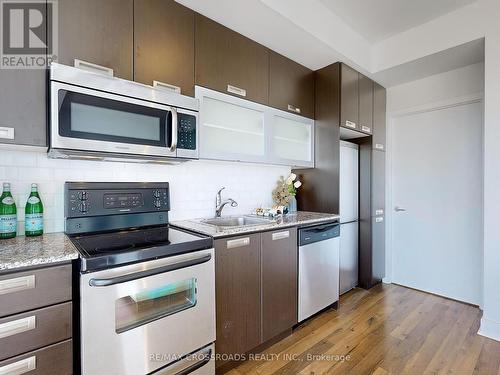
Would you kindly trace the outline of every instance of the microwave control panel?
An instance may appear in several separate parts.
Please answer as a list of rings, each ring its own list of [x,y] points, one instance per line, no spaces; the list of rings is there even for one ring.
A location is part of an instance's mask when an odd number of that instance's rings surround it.
[[[196,150],[197,137],[197,133],[196,129],[197,127],[196,120],[195,116],[183,113],[178,113],[178,143],[177,147],[181,149],[192,150]]]

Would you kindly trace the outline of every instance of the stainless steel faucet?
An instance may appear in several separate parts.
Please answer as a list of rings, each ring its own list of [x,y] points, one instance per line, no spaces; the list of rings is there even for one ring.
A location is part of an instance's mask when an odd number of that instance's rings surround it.
[[[221,217],[221,214],[223,209],[226,204],[230,203],[232,208],[238,206],[237,202],[231,198],[226,199],[223,203],[222,200],[222,191],[226,188],[224,187],[223,187],[217,192],[216,197],[216,202],[215,217]]]

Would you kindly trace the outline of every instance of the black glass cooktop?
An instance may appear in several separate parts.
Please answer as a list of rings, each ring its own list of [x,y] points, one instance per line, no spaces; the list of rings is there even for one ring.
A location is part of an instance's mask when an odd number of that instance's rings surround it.
[[[81,255],[82,262],[81,271],[86,272],[148,260],[205,249],[212,247],[212,238],[195,234],[166,225],[153,227],[115,231],[106,233],[75,235],[70,237]]]

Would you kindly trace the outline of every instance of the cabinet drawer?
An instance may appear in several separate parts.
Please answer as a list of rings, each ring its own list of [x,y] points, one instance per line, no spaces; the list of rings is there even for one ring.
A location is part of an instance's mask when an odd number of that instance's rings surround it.
[[[0,360],[4,359],[46,346],[61,341],[71,338],[72,326],[72,306],[71,302],[65,303],[36,310],[0,319]]]
[[[36,375],[67,375],[72,374],[72,340],[68,340],[63,342],[34,351],[0,362],[0,374],[14,374],[19,375],[23,374]]]
[[[18,313],[66,301],[71,300],[72,296],[72,279],[71,281],[72,269],[71,264],[50,267],[28,271],[0,275],[0,317]]]

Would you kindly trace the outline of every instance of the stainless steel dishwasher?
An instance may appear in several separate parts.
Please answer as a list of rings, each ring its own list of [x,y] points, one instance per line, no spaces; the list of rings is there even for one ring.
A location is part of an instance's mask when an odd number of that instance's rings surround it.
[[[298,305],[298,322],[302,321],[333,304],[339,300],[339,260],[340,238],[340,224],[337,222],[300,228],[298,238],[299,242]]]

